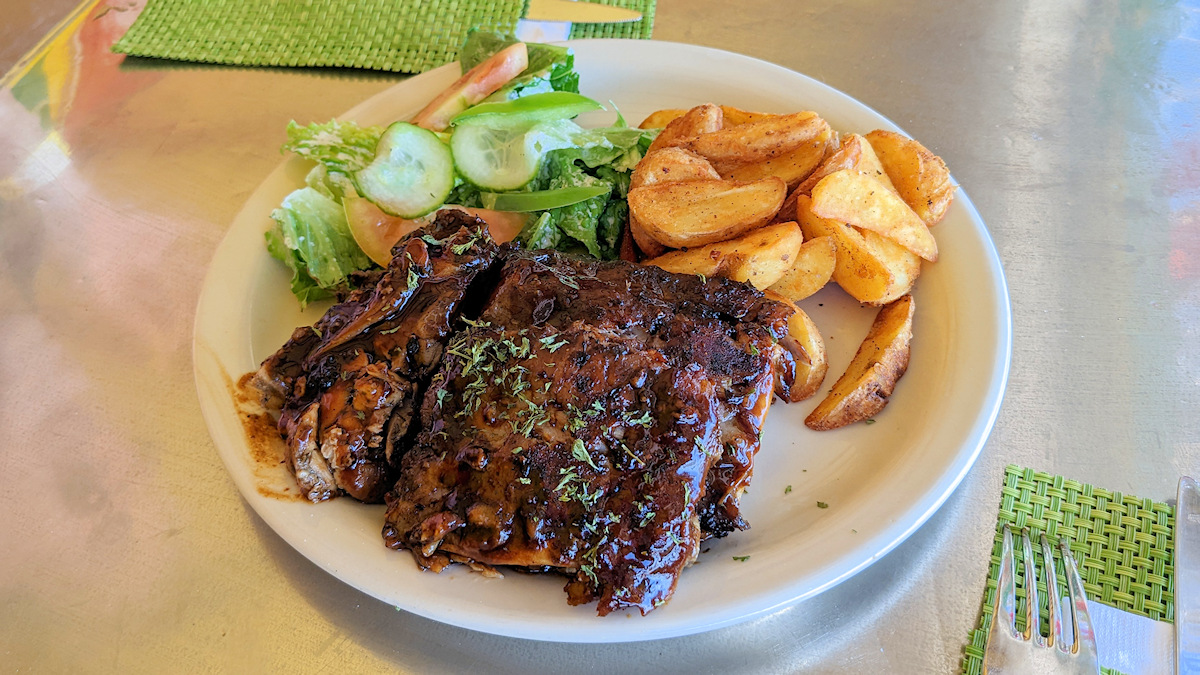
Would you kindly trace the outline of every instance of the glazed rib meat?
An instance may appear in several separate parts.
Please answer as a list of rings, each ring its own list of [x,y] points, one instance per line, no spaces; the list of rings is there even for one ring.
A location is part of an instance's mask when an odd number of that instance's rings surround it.
[[[278,425],[287,445],[286,458],[305,497],[319,502],[344,493],[362,501],[377,502],[394,483],[398,452],[415,433],[412,425],[423,389],[441,356],[473,281],[494,263],[497,250],[482,221],[457,210],[444,211],[428,229],[398,242],[390,265],[373,288],[357,291],[330,309],[314,327],[297,329],[288,342],[262,365],[256,378],[260,387],[276,395],[281,409]]]
[[[506,251],[500,280],[480,319],[500,327],[544,326],[562,328],[579,322],[625,336],[646,347],[660,351],[675,369],[688,370],[709,381],[718,401],[720,452],[706,478],[706,488],[699,509],[705,535],[719,537],[748,526],[739,513],[738,498],[751,479],[752,465],[774,390],[787,400],[796,358],[784,348],[790,311],[746,284],[670,273],[655,267],[579,259],[551,251]]]
[[[670,599],[682,569],[695,560],[701,541],[747,527],[738,499],[748,484],[772,397],[791,398],[796,359],[787,333],[791,309],[745,284],[673,273],[633,264],[580,259],[551,251],[528,252],[494,244],[482,222],[459,211],[445,211],[429,226],[396,244],[391,263],[371,288],[357,291],[330,309],[313,328],[302,328],[260,368],[257,379],[277,400],[287,462],[304,494],[314,502],[345,494],[366,502],[386,501],[385,544],[411,551],[420,566],[437,571],[456,561],[485,571],[495,566],[564,574],[570,604],[596,602],[600,615],[629,607],[646,613]]]
[[[717,403],[712,381],[696,369],[678,368],[666,354],[636,339],[582,323],[503,330],[481,322],[453,339],[425,396],[417,445],[404,455],[396,487],[389,494],[384,538],[390,547],[411,549],[421,566],[438,570],[453,561],[559,571],[571,577],[566,587],[571,605],[597,600],[600,615],[629,606],[645,613],[669,599],[682,568],[696,558],[701,536],[697,511],[711,464],[720,452]]]

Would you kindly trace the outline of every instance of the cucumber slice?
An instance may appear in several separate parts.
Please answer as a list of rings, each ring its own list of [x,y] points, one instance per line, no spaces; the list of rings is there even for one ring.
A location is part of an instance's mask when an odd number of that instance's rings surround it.
[[[450,149],[432,132],[406,122],[396,122],[387,128],[377,144],[375,157],[369,165],[354,174],[355,187],[362,196],[368,199],[386,213],[404,218],[415,218],[431,212],[443,204],[454,185],[454,164]]]
[[[450,145],[455,165],[464,179],[481,188],[494,191],[517,189],[529,183],[537,174],[542,158],[550,151],[574,146],[569,133],[579,127],[568,121],[557,121],[549,123],[526,126],[505,126],[497,128],[474,124],[457,127],[451,137]]]

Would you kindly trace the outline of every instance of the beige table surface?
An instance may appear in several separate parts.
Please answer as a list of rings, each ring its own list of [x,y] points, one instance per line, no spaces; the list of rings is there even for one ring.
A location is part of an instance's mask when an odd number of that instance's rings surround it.
[[[1016,463],[1159,500],[1172,498],[1179,473],[1200,471],[1200,4],[1192,2],[972,1],[940,2],[660,0],[655,37],[745,53],[806,73],[876,107],[945,158],[988,224],[1006,269],[1012,300],[1015,348],[1007,397],[990,441],[961,487],[932,519],[884,559],[831,591],[764,619],[702,635],[626,645],[549,644],[476,634],[399,612],[327,576],[277,537],[241,500],[210,442],[194,393],[190,350],[193,313],[208,260],[246,198],[281,159],[275,148],[288,119],[328,119],[390,85],[398,76],[342,71],[239,69],[131,60],[107,52],[138,12],[140,1],[106,0],[78,9],[63,1],[4,0],[0,71],[12,69],[0,97],[0,452],[7,469],[0,507],[0,672],[215,672],[616,673],[954,672],[979,609],[1004,465]]]

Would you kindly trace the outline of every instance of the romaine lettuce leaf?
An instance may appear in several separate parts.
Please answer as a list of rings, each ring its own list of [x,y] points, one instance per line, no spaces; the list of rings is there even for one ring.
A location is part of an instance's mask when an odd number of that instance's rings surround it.
[[[325,123],[313,123],[303,127],[294,121],[290,122],[287,131],[288,140],[281,148],[281,152],[291,152],[325,165],[328,170],[348,175],[364,167],[373,159],[378,141],[383,131],[383,127],[373,126],[361,127],[355,123],[332,120]]]
[[[333,294],[319,286],[315,280],[308,274],[304,262],[300,257],[297,251],[288,247],[284,240],[284,236],[280,225],[277,221],[273,228],[267,231],[265,235],[268,252],[275,258],[285,263],[292,272],[292,278],[290,284],[291,291],[298,299],[302,308],[311,302],[331,298]]]
[[[530,249],[553,249],[557,248],[562,238],[562,233],[555,223],[555,219],[550,212],[544,212],[535,220],[525,227],[519,235],[519,239]]]
[[[312,187],[305,187],[290,193],[270,215],[277,225],[265,235],[268,251],[289,266],[293,270],[292,290],[303,305],[321,295],[313,287],[326,293],[346,288],[347,277],[350,273],[372,267],[372,262],[360,249],[350,232],[342,206],[333,199]]]

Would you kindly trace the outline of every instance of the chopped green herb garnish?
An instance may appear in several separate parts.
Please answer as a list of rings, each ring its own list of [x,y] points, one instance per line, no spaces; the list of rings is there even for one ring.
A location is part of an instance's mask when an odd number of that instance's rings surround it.
[[[626,417],[625,423],[631,426],[640,426],[649,428],[653,425],[654,417],[650,411],[646,411],[641,416],[635,417]]]
[[[558,349],[567,344],[568,340],[556,340],[556,336],[548,336],[540,339],[539,341],[544,347],[552,353],[556,352]]]
[[[829,505],[828,504],[824,502],[818,501],[817,503],[817,507],[823,509],[827,509]]]
[[[732,556],[732,559],[739,562],[744,562],[750,559],[750,555],[746,555],[744,556]]]
[[[587,463],[590,466],[595,470],[599,471],[599,467],[594,462],[588,451],[586,446],[582,440],[576,439],[574,442],[572,449],[572,456],[579,461]]]
[[[873,418],[869,418],[865,420],[865,424],[871,425],[869,424],[873,424],[877,421]]]
[[[791,485],[789,485],[785,487],[784,494],[789,494],[791,493],[793,489]]]

